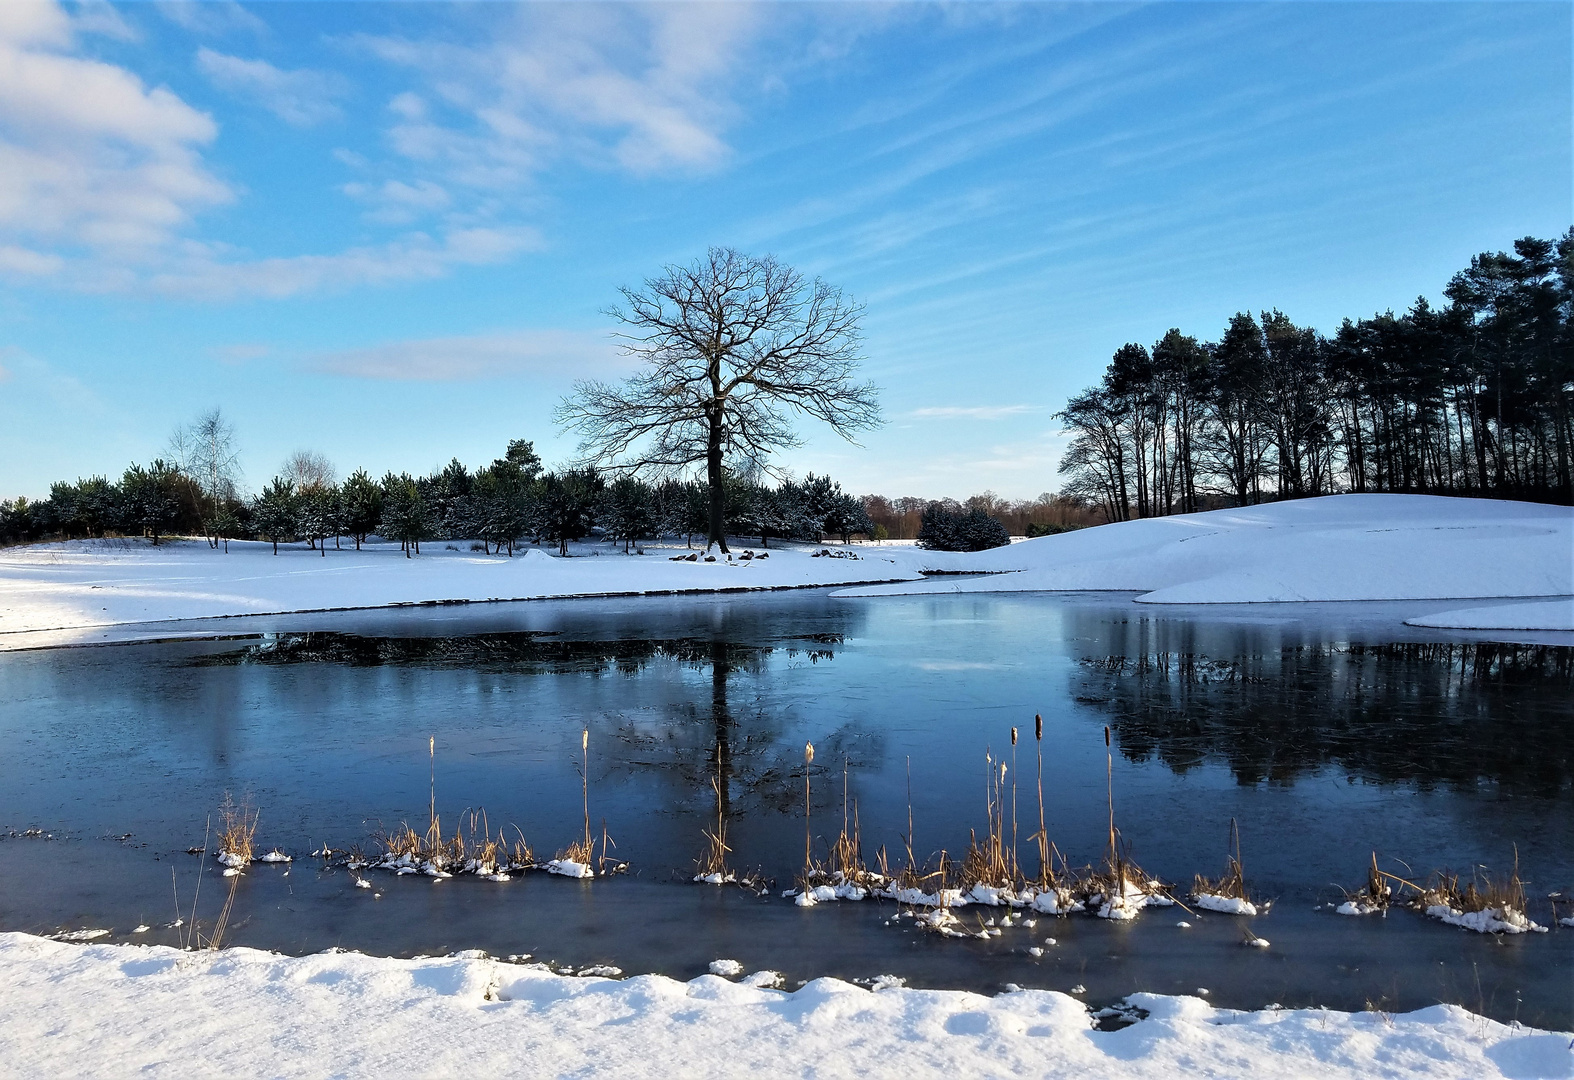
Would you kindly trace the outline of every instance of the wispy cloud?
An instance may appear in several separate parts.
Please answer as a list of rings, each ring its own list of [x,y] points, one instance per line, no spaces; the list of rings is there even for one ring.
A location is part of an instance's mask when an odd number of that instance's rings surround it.
[[[264,358],[272,353],[272,347],[263,344],[247,343],[212,346],[207,351],[210,356],[229,366],[240,366],[252,360]]]
[[[137,28],[127,22],[117,10],[106,0],[84,0],[75,6],[72,16],[72,24],[78,32],[91,33],[127,42],[141,41],[141,33]]]
[[[1023,404],[962,407],[926,407],[913,410],[909,415],[915,418],[926,419],[952,419],[993,420],[1011,416],[1035,413],[1043,411],[1043,406]]]
[[[191,33],[208,36],[223,36],[238,31],[258,35],[266,34],[268,30],[266,23],[235,0],[165,0],[153,5],[166,19]]]
[[[163,294],[195,299],[220,300],[243,295],[278,298],[364,286],[431,280],[445,276],[456,267],[497,264],[541,244],[537,232],[523,227],[452,229],[436,238],[419,231],[381,245],[359,247],[332,254],[310,254],[249,260],[225,259],[220,252],[201,250],[148,277],[139,287]]]
[[[550,161],[565,158],[639,174],[709,170],[723,163],[731,153],[723,132],[739,113],[731,98],[732,85],[748,66],[763,18],[749,5],[526,5],[488,28],[486,40],[467,43],[369,35],[353,39],[361,48],[384,61],[420,73],[426,85],[398,94],[390,101],[390,143],[412,165],[439,170],[444,181],[483,187],[510,187],[525,182]]]
[[[197,51],[196,60],[198,69],[217,87],[260,105],[294,127],[307,127],[340,117],[341,111],[334,100],[348,91],[348,82],[336,73],[305,69],[285,70],[260,59],[247,59],[218,52],[204,46]]]
[[[621,373],[629,368],[630,362],[606,335],[551,329],[543,329],[394,342],[355,349],[320,354],[308,359],[305,366],[312,371],[355,378],[400,381],[447,382],[534,376],[570,377]]]

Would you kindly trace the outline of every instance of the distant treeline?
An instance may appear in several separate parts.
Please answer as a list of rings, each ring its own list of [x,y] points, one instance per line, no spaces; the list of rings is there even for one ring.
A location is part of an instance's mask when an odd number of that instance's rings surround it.
[[[1074,437],[1062,462],[1066,494],[1098,504],[1112,521],[1336,492],[1422,492],[1574,503],[1574,231],[1555,241],[1526,238],[1514,243],[1514,254],[1482,253],[1446,286],[1447,306],[1437,311],[1422,297],[1406,312],[1344,322],[1330,339],[1276,311],[1234,315],[1219,342],[1204,342],[1173,329],[1151,348],[1129,343],[1116,352],[1102,382],[1072,399],[1059,415]]]
[[[863,496],[864,508],[880,539],[916,540],[920,538],[925,512],[936,507],[956,517],[978,512],[999,522],[1008,535],[1033,537],[1053,534],[1103,523],[1106,519],[1100,508],[1074,496],[1046,493],[1033,500],[1006,500],[987,490],[962,502],[950,499],[932,500],[911,496],[892,499],[878,495]]]
[[[511,553],[523,541],[550,542],[566,553],[568,543],[596,533],[627,548],[636,540],[664,536],[705,537],[708,520],[708,489],[705,484],[673,479],[653,484],[629,477],[609,477],[587,468],[545,472],[531,442],[515,440],[502,458],[472,472],[457,460],[426,477],[389,472],[377,481],[362,468],[338,483],[328,463],[313,454],[297,454],[255,498],[239,498],[230,480],[214,470],[175,466],[161,460],[128,468],[117,483],[102,477],[53,484],[47,500],[0,502],[0,542],[132,534],[151,538],[202,533],[216,549],[230,539],[258,539],[274,543],[304,541],[315,550],[348,538],[358,547],[373,534],[418,554],[422,541],[479,540],[485,550]],[[729,533],[740,536],[811,541],[875,533],[861,502],[828,477],[809,475],[800,481],[786,480],[774,485],[728,476],[725,495]]]

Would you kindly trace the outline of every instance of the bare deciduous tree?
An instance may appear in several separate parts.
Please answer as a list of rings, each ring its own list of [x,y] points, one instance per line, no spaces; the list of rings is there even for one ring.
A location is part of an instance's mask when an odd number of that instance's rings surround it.
[[[861,307],[820,279],[810,280],[771,257],[750,257],[728,248],[715,248],[689,266],[670,265],[640,290],[621,288],[624,304],[606,312],[631,330],[620,335],[626,352],[644,362],[644,370],[619,385],[582,380],[556,410],[557,423],[580,433],[582,462],[618,471],[673,474],[704,462],[709,489],[709,541],[724,550],[723,465],[768,470],[770,454],[801,444],[788,415],[797,411],[823,421],[851,443],[853,433],[881,424],[876,387],[854,381],[859,355]]]
[[[176,428],[170,439],[170,453],[180,470],[198,483],[205,505],[202,512],[210,546],[217,548],[220,543],[220,523],[224,516],[224,501],[234,497],[239,474],[239,452],[236,446],[234,426],[222,414],[218,407],[200,416],[189,425]]]
[[[298,493],[308,493],[333,486],[337,478],[334,466],[322,453],[309,450],[297,450],[286,459],[282,469],[283,477],[293,482]]]

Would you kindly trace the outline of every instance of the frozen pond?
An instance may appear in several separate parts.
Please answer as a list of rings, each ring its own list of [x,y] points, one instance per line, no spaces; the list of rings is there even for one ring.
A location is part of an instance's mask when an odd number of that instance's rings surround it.
[[[292,866],[253,866],[239,885],[228,941],[300,953],[334,946],[401,955],[470,949],[691,978],[719,956],[800,978],[894,974],[924,986],[1085,988],[1088,1002],[1110,1002],[1131,991],[1209,992],[1215,1005],[1411,1009],[1444,1000],[1546,1028],[1574,1026],[1574,929],[1499,939],[1466,933],[1397,909],[1384,918],[1343,918],[1322,907],[1361,883],[1372,851],[1395,872],[1508,870],[1517,852],[1535,920],[1549,922],[1548,893],[1574,884],[1574,648],[1498,644],[1400,625],[1417,605],[1313,605],[1159,609],[1110,595],[998,595],[848,600],[807,592],[722,598],[520,604],[229,620],[186,628],[226,638],[0,654],[0,832],[0,929],[43,933],[105,927],[113,940],[174,942],[172,878],[189,904],[206,820],[227,791],[261,809],[257,843],[293,853]],[[1242,920],[1161,908],[1123,925],[1074,915],[985,941],[941,939],[888,923],[893,904],[827,904],[803,911],[779,896],[803,858],[803,742],[814,741],[814,829],[820,851],[841,826],[844,764],[865,847],[902,861],[909,783],[917,852],[959,854],[985,822],[985,748],[1010,761],[1010,727],[1019,726],[1016,799],[1022,860],[1029,869],[1037,814],[1033,714],[1045,717],[1044,785],[1049,833],[1073,866],[1101,858],[1106,826],[1104,725],[1113,728],[1116,821],[1144,869],[1179,886],[1224,870],[1229,820],[1239,820],[1248,885],[1275,906],[1251,925],[1272,947],[1242,948]],[[581,832],[580,734],[590,730],[590,811],[598,837],[603,819],[629,875],[586,883],[533,874],[505,883],[368,874],[375,891],[305,855],[325,843],[340,849],[406,821],[423,831],[428,815],[428,738],[436,738],[436,807],[448,826],[475,807],[549,856]],[[735,863],[779,880],[770,897],[688,884],[716,805],[710,779],[720,773]],[[201,915],[210,920],[223,893],[210,858]]]

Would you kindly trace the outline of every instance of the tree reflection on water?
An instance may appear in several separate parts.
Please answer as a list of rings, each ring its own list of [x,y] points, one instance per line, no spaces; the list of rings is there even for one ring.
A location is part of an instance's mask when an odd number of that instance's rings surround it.
[[[1172,651],[1083,658],[1073,688],[1079,700],[1108,711],[1122,754],[1134,761],[1159,760],[1177,773],[1222,760],[1241,784],[1288,783],[1328,766],[1360,780],[1471,787],[1487,781],[1507,792],[1553,798],[1574,791],[1574,725],[1570,724],[1569,703],[1574,684],[1574,650],[1564,646],[1430,642],[1371,645],[1299,644],[1270,653],[1225,659]]]

